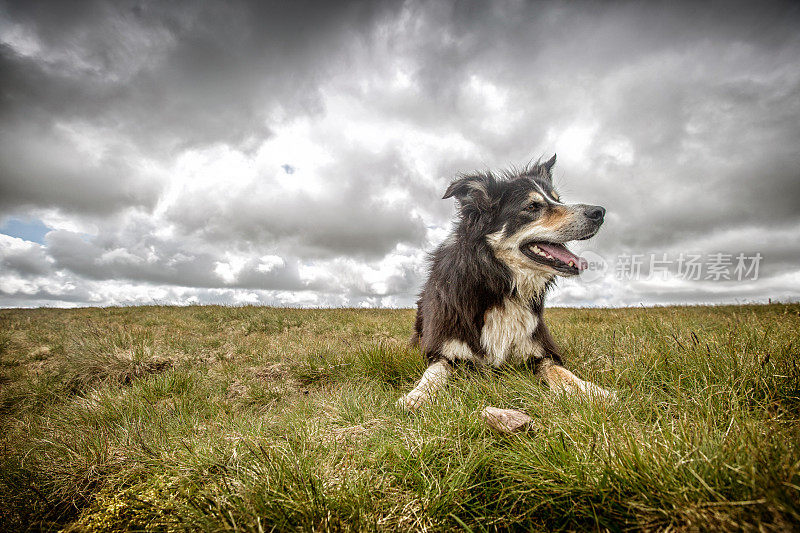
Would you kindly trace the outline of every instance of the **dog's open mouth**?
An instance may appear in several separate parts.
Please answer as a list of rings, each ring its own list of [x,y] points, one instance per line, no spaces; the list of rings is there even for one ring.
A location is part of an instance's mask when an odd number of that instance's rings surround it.
[[[560,272],[571,275],[578,274],[587,267],[587,263],[585,259],[580,258],[568,250],[563,243],[529,242],[521,246],[522,253],[535,262],[548,266]]]

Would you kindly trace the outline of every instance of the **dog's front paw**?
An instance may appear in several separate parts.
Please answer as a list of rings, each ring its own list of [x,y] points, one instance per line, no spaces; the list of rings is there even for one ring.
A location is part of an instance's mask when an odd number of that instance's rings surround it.
[[[397,400],[396,405],[400,408],[407,411],[412,411],[423,405],[428,399],[428,394],[421,391],[413,390]]]
[[[615,401],[618,399],[616,391],[608,390],[591,382],[582,380],[576,378],[573,382],[567,383],[556,389],[557,394],[565,394],[585,396],[591,399],[606,401]]]
[[[609,401],[613,402],[619,400],[616,391],[608,390],[593,383],[589,382],[584,382],[580,391],[595,399]]]

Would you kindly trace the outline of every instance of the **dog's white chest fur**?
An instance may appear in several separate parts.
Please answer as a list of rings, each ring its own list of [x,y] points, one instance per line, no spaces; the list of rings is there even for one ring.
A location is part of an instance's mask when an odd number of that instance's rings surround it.
[[[543,352],[541,345],[533,339],[533,334],[538,325],[538,316],[532,312],[529,305],[517,298],[506,298],[503,304],[486,311],[484,318],[484,323],[481,333],[481,344],[486,353],[487,364],[498,367],[507,362],[518,364],[527,360],[532,357],[541,357]]]

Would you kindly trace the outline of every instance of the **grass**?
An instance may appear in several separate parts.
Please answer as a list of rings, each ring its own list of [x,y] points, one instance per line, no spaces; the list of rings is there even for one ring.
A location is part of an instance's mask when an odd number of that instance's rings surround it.
[[[132,531],[409,530],[787,530],[800,528],[800,304],[756,306],[548,310],[550,328],[565,350],[567,365],[579,375],[620,392],[619,402],[594,404],[578,398],[556,397],[526,371],[511,369],[487,373],[460,371],[433,406],[410,415],[396,410],[393,402],[412,386],[423,370],[420,353],[406,345],[413,321],[412,310],[305,310],[252,307],[152,307],[60,310],[0,310],[0,530]],[[488,432],[477,414],[486,405],[524,409],[535,421],[528,433],[506,437]]]

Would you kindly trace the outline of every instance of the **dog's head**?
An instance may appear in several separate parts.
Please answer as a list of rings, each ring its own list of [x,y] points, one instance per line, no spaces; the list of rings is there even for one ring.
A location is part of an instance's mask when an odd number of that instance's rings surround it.
[[[597,205],[563,203],[553,187],[552,170],[556,159],[555,155],[546,162],[533,165],[520,172],[510,172],[499,179],[490,173],[464,176],[452,181],[443,198],[455,197],[460,201],[461,230],[480,238],[485,238],[497,258],[513,269],[526,268],[554,275],[571,276],[579,274],[585,267],[585,262],[567,249],[565,242],[588,239],[596,234],[603,222],[605,209]]]

